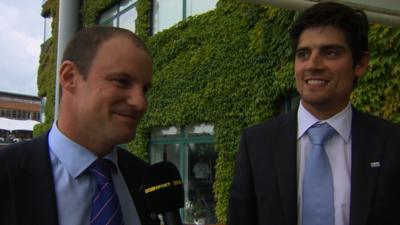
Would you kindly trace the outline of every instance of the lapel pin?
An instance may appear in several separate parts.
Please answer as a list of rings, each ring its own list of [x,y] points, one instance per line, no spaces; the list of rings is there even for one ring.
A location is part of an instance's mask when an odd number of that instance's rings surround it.
[[[370,165],[371,169],[372,168],[380,167],[381,166],[380,162],[371,162]]]

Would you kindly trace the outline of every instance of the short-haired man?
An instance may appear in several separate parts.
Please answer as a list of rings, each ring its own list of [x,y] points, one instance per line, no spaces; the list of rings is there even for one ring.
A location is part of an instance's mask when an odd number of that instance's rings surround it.
[[[147,164],[117,145],[129,142],[134,138],[136,128],[147,107],[146,93],[150,86],[152,77],[152,60],[143,42],[131,32],[125,29],[101,26],[96,26],[79,31],[69,43],[65,51],[59,73],[62,92],[59,115],[49,132],[28,142],[24,142],[9,146],[0,152],[0,224],[15,225],[43,224],[76,225],[101,224],[150,225],[160,224],[157,217],[153,215],[147,205],[142,187],[142,174]]]
[[[301,98],[300,105],[297,112],[275,118],[244,130],[236,164],[229,202],[228,225],[349,225],[400,224],[400,205],[400,126],[391,123],[378,118],[361,113],[351,106],[350,95],[357,79],[366,72],[369,60],[368,43],[368,23],[366,15],[361,11],[336,3],[327,2],[317,4],[304,11],[294,23],[290,34],[295,54],[295,71],[296,88]]]

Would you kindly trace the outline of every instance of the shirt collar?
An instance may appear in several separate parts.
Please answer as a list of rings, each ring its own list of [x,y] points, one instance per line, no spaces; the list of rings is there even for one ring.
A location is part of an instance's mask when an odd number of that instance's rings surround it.
[[[332,126],[336,131],[344,140],[347,144],[349,142],[351,133],[352,109],[350,103],[340,112],[331,117],[326,120],[320,121],[308,111],[304,107],[301,101],[298,110],[298,128],[297,139],[301,138],[304,134],[310,127],[316,123],[321,122],[325,122]]]
[[[91,151],[75,142],[63,134],[58,128],[56,122],[54,122],[50,131],[49,136],[49,146],[50,150],[72,177],[76,178],[84,172],[97,158],[97,156],[91,152]],[[115,147],[112,152],[103,157],[103,158],[111,160],[115,165],[118,165],[117,154]]]

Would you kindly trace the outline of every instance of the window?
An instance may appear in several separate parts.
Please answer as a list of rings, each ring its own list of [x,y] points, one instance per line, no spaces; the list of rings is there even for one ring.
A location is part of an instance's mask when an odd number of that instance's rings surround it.
[[[40,116],[38,121],[40,122],[44,122],[46,118],[45,115],[45,107],[47,100],[47,98],[46,97],[42,97],[41,100],[40,114],[38,115]]]
[[[150,146],[150,159],[151,163],[155,163],[167,160],[172,162],[179,170],[184,184],[185,196],[185,206],[181,213],[183,222],[189,224],[208,224],[217,222],[214,212],[215,202],[212,191],[212,187],[214,179],[215,172],[214,168],[217,155],[214,148],[214,126],[206,124],[181,127],[173,127],[157,129],[152,132]]]
[[[34,112],[33,120],[40,121],[40,113],[38,112]]]
[[[186,17],[187,17],[199,14],[206,12],[211,9],[214,9],[216,6],[217,0],[186,0]]]
[[[154,34],[170,27],[182,20],[187,18],[187,17],[203,13],[209,10],[214,9],[218,0],[153,0],[153,32]]]
[[[45,17],[44,20],[44,25],[43,40],[44,42],[48,40],[52,35],[52,17]]]
[[[134,32],[135,30],[135,21],[137,16],[137,12],[135,7],[136,3],[134,0],[124,0],[119,3],[106,11],[101,15],[99,20],[99,24],[107,25],[124,28],[130,30]]]
[[[22,119],[22,111],[21,110],[17,110],[17,114],[16,119]]]

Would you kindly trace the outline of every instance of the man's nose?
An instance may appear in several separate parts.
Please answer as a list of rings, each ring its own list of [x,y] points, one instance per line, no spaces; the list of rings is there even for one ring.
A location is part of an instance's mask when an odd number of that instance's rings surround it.
[[[144,111],[147,109],[147,99],[145,93],[145,92],[142,88],[136,87],[131,90],[130,89],[129,96],[127,102],[130,105],[134,107],[139,110]]]
[[[319,70],[323,69],[324,66],[323,59],[319,53],[317,52],[313,52],[310,56],[308,60],[307,59],[306,69],[309,70]]]

